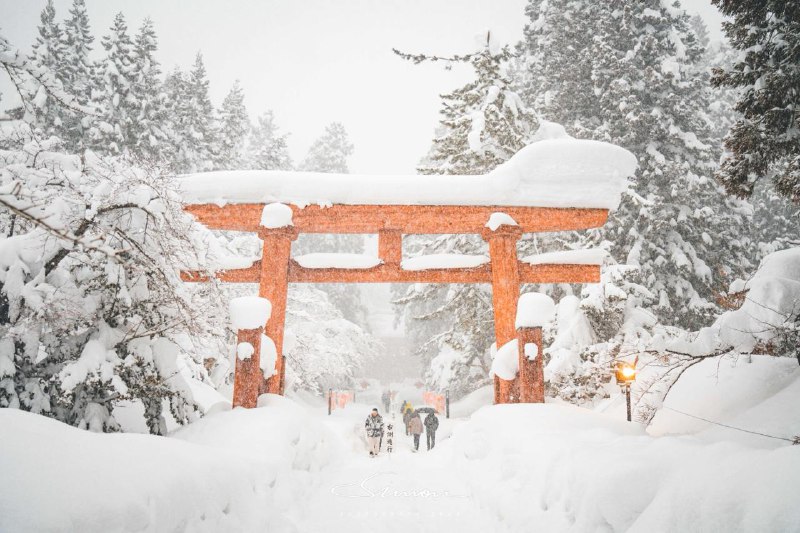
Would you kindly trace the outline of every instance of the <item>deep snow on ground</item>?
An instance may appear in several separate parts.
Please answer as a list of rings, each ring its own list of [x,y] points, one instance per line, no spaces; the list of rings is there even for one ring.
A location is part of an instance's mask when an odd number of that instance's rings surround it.
[[[0,473],[0,531],[268,531],[272,532],[449,531],[800,531],[800,509],[795,500],[800,488],[800,446],[722,428],[664,411],[649,429],[625,422],[618,398],[612,398],[597,411],[559,404],[491,406],[491,389],[481,389],[452,405],[453,420],[443,420],[434,450],[413,453],[399,418],[399,402],[406,399],[419,406],[421,391],[409,382],[395,385],[397,401],[385,421],[395,423],[395,450],[371,460],[366,454],[361,430],[368,410],[378,404],[382,387],[374,381],[370,390],[358,392],[358,402],[327,416],[323,399],[301,394],[294,399],[264,396],[258,409],[218,411],[166,437],[127,434],[103,435],[78,430],[40,416],[11,409],[0,410]],[[758,356],[751,361],[722,362],[692,368],[665,405],[730,424],[786,436],[800,433],[800,368],[790,360]]]

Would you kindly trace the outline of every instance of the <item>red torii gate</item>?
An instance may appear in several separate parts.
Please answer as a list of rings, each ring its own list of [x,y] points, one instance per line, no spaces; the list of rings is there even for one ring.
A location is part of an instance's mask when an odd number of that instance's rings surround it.
[[[218,205],[202,203],[186,205],[185,209],[210,229],[240,231],[257,233],[263,242],[262,259],[245,268],[223,271],[216,275],[222,282],[259,283],[259,294],[272,302],[272,314],[263,332],[274,341],[277,351],[275,374],[265,381],[260,369],[258,347],[249,360],[236,359],[233,406],[255,407],[259,393],[284,394],[285,368],[283,342],[288,283],[492,283],[495,332],[498,347],[516,338],[515,319],[521,283],[591,283],[600,281],[600,266],[584,264],[528,264],[517,260],[516,244],[523,233],[568,231],[600,227],[606,222],[609,210],[598,208],[555,208],[496,205],[372,205],[292,206],[292,225],[276,228],[262,227],[261,221],[264,203]],[[402,268],[402,237],[409,234],[478,234],[488,242],[490,262],[479,267],[406,270]],[[291,258],[291,243],[300,233],[377,234],[380,265],[370,268],[304,268]],[[543,377],[541,358],[532,368],[535,375],[523,379],[520,392],[520,378],[508,381],[495,377],[494,403],[518,401],[543,401]],[[493,230],[486,226],[493,213],[505,213],[517,224],[503,224]],[[195,282],[208,280],[198,272],[181,272],[182,280]],[[520,351],[520,370],[531,367]],[[521,345],[532,339],[519,339]]]

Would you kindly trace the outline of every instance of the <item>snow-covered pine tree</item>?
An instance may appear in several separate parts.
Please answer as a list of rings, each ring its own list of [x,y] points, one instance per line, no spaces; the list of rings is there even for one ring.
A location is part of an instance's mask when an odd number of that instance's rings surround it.
[[[767,180],[759,180],[755,185],[750,201],[753,209],[748,236],[753,244],[748,251],[752,263],[757,264],[768,254],[784,247],[792,240],[800,238],[800,228],[795,221],[800,214],[800,207],[792,205],[789,199],[781,196]],[[717,86],[713,92],[709,108],[710,127],[714,145],[721,146],[727,134],[740,117],[735,108],[742,92],[740,87]],[[691,18],[692,27],[698,36],[699,42],[709,44],[701,62],[703,73],[711,73],[715,68],[725,71],[733,70],[738,54],[726,40],[715,43],[709,43],[705,24],[698,15]]]
[[[172,143],[167,131],[166,97],[161,79],[161,69],[155,56],[158,46],[158,41],[152,19],[145,18],[134,40],[134,59],[133,82],[130,90],[131,104],[134,119],[128,129],[129,133],[128,148],[137,159],[164,164],[174,153]]]
[[[209,97],[209,84],[202,56],[199,52],[191,71],[188,75],[176,67],[165,79],[164,88],[167,98],[167,110],[168,116],[167,127],[174,146],[175,153],[172,163],[173,172],[184,173],[212,170],[213,166],[215,142],[216,143],[214,110]]]
[[[337,121],[326,126],[322,135],[314,141],[300,166],[300,170],[311,172],[330,173],[349,173],[347,160],[355,149],[343,125]],[[362,253],[364,248],[364,239],[363,235],[325,234],[302,234],[293,244],[293,255],[313,253]],[[315,288],[323,290],[328,296],[330,300],[341,312],[345,318],[366,328],[368,324],[366,319],[367,311],[363,301],[361,291],[345,284],[316,284]]]
[[[190,104],[187,117],[188,135],[184,140],[187,147],[187,153],[194,171],[209,170],[213,167],[214,151],[216,140],[216,124],[214,110],[209,94],[209,82],[201,53],[198,53],[193,67],[189,74],[188,83],[188,95]]]
[[[741,91],[736,109],[741,115],[725,140],[725,146],[731,153],[724,160],[716,175],[727,191],[739,197],[746,198],[752,195],[756,182],[763,177],[773,176],[777,192],[796,203],[800,203],[800,119],[797,112],[800,101],[800,57],[800,7],[792,0],[748,0],[744,1],[712,0],[722,13],[733,19],[723,22],[723,28],[732,45],[740,54],[732,68],[714,70],[713,84],[718,87],[735,87]]]
[[[326,126],[324,134],[314,141],[300,166],[300,170],[314,172],[337,173],[349,173],[347,158],[352,155],[354,148],[343,125],[337,121]]]
[[[118,13],[115,17],[108,35],[103,37],[102,44],[106,56],[96,67],[98,89],[93,98],[100,115],[90,133],[92,147],[96,152],[114,155],[128,153],[128,144],[133,142],[130,133],[130,128],[138,116],[137,107],[132,89],[136,82],[136,66],[134,44],[128,33],[128,28],[123,13]]]
[[[717,156],[710,131],[708,77],[698,65],[704,55],[685,12],[656,0],[633,3],[619,1],[583,3],[573,0],[531,1],[526,12],[531,20],[518,51],[527,55],[529,71],[523,93],[526,101],[538,103],[542,117],[565,125],[569,132],[577,136],[609,141],[631,150],[640,162],[631,192],[603,230],[594,233],[594,242],[609,241],[616,260],[641,267],[643,284],[659,298],[654,310],[665,323],[689,327],[701,325],[720,311],[714,297],[753,263],[748,257],[747,222],[748,206],[726,198],[710,178]],[[573,62],[549,60],[554,51],[541,45],[558,44],[564,23],[570,27],[568,33],[592,35],[592,39],[577,41],[587,48],[576,49],[574,55],[590,59],[590,76],[571,74]],[[575,82],[565,87],[556,80],[571,79]]]
[[[229,170],[242,169],[246,166],[245,145],[250,127],[250,122],[244,102],[244,93],[237,79],[232,88],[223,101],[218,113],[219,127],[218,143],[215,155],[215,168],[221,170]]]
[[[163,89],[165,96],[165,109],[167,117],[164,123],[164,127],[170,140],[171,150],[171,157],[169,163],[170,171],[177,173],[184,173],[189,171],[189,164],[187,152],[187,148],[184,144],[184,139],[187,134],[188,110],[189,106],[187,75],[177,66],[166,75],[163,84]]]
[[[509,47],[499,47],[488,31],[478,51],[469,55],[444,58],[435,56],[407,54],[395,50],[396,54],[417,64],[427,61],[443,61],[468,64],[473,68],[475,79],[464,86],[442,96],[440,127],[443,135],[434,139],[431,150],[427,157],[428,165],[417,169],[423,174],[481,174],[487,172],[508,159],[529,142],[529,137],[535,130],[536,119],[532,111],[522,105],[520,98],[511,88],[511,79],[506,75],[505,64],[512,58]]]
[[[64,69],[64,46],[63,31],[55,19],[56,13],[52,0],[48,1],[40,16],[40,24],[37,29],[38,35],[33,46],[31,57],[34,64],[51,72],[63,83],[59,73]],[[34,126],[46,137],[59,134],[63,125],[64,115],[67,111],[61,108],[56,101],[49,101],[41,108],[37,108]]]
[[[469,64],[474,73],[474,79],[466,85],[442,96],[441,119],[431,148],[418,171],[427,174],[484,174],[505,161],[527,144],[536,128],[537,120],[533,111],[526,107],[511,86],[511,81],[506,71],[506,64],[511,58],[510,48],[498,46],[490,33],[480,37],[479,50],[470,54],[445,58],[420,54],[395,53],[416,64],[428,61],[444,61],[450,64]],[[399,311],[409,323],[416,321],[413,331],[413,342],[422,358],[428,381],[440,387],[448,386],[457,397],[489,381],[488,368],[484,357],[494,337],[490,287],[475,284],[459,285],[418,284],[394,290]],[[409,255],[440,253],[486,254],[487,247],[480,237],[472,235],[448,235],[432,237],[420,236],[405,239]],[[431,363],[445,346],[449,346],[446,357],[440,357],[433,368]],[[447,384],[436,377],[442,375],[452,376]]]
[[[288,151],[287,134],[279,133],[277,124],[275,124],[274,116],[272,111],[267,111],[257,118],[256,123],[252,126],[247,143],[247,163],[249,168],[265,170],[292,170],[292,161]]]
[[[59,70],[58,75],[63,82],[64,90],[75,98],[80,105],[87,105],[91,103],[95,77],[94,72],[94,66],[90,58],[94,38],[91,33],[88,16],[84,0],[73,0],[72,6],[69,12],[69,16],[64,22],[64,54],[63,67]],[[71,114],[65,123],[63,133],[63,137],[68,151],[76,152],[81,150],[87,146],[87,141],[85,137],[91,124],[90,118],[80,114]]]

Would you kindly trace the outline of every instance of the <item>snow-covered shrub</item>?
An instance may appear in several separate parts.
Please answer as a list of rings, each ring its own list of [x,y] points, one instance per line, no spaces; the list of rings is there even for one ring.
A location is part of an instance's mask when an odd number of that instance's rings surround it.
[[[291,388],[321,393],[329,388],[354,388],[356,376],[366,360],[385,348],[372,336],[356,324],[346,319],[324,291],[305,285],[297,285],[290,288],[287,309],[284,349],[287,362],[287,385]]]
[[[624,265],[607,264],[603,267],[600,283],[584,286],[581,299],[571,295],[562,296],[558,304],[556,320],[551,326],[545,329],[545,355],[546,359],[545,376],[547,394],[577,404],[589,403],[608,396],[606,385],[611,382],[614,360],[644,349],[656,324],[656,318],[643,307],[654,298],[644,286],[639,284],[640,270]]]
[[[70,424],[98,431],[118,430],[113,410],[122,402],[142,404],[144,417],[151,433],[166,432],[165,409],[181,424],[191,419],[196,411],[189,380],[207,380],[205,368],[187,350],[193,337],[219,331],[207,302],[213,288],[199,289],[182,283],[177,272],[182,265],[197,264],[205,233],[183,210],[170,179],[154,172],[131,166],[123,160],[102,159],[87,151],[81,157],[50,152],[55,139],[44,143],[29,142],[22,150],[0,151],[0,395],[0,406],[18,408],[51,416]]]
[[[795,247],[771,253],[764,258],[759,268],[748,281],[738,280],[732,284],[729,293],[743,295],[740,307],[724,313],[711,325],[695,332],[665,331],[651,338],[646,354],[645,378],[639,387],[637,402],[637,412],[641,421],[650,422],[674,385],[689,368],[707,359],[729,358],[750,360],[752,355],[757,354],[800,358],[800,248]]]

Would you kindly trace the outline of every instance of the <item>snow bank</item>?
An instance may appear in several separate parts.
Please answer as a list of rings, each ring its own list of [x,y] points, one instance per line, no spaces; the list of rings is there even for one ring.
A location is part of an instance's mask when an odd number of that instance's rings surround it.
[[[571,250],[551,252],[528,256],[521,259],[521,261],[530,264],[573,264],[602,265],[609,253],[605,250],[596,248],[594,249]]]
[[[382,260],[378,257],[361,254],[349,253],[312,253],[293,257],[293,258],[299,265],[305,268],[316,269],[332,268],[343,269],[366,269],[373,268],[382,264]]]
[[[230,301],[229,308],[233,327],[238,330],[245,329],[256,329],[264,326],[269,319],[271,314],[271,302],[267,299],[253,296],[235,298]]]
[[[529,531],[532,524],[543,531],[623,531],[640,532],[663,531],[792,531],[800,524],[800,508],[796,504],[797,479],[800,474],[800,450],[789,445],[770,450],[756,449],[726,441],[710,445],[691,437],[649,437],[636,425],[572,406],[520,404],[488,406],[476,412],[470,421],[456,428],[447,446],[453,446],[454,467],[462,470],[475,504],[501,519],[507,531]]]
[[[291,226],[293,225],[292,218],[292,211],[289,206],[281,203],[269,203],[263,209],[260,224],[262,227],[269,228],[279,228]]]
[[[757,346],[776,341],[779,336],[794,327],[793,323],[800,314],[800,247],[782,250],[767,255],[751,279],[744,283],[734,283],[747,292],[741,308],[723,313],[712,326],[702,329],[694,337],[686,338],[670,344],[670,348],[699,355],[721,349],[731,349],[736,352],[747,353],[753,352]]]
[[[0,488],[0,532],[55,531],[107,532],[112,531],[291,531],[283,517],[281,501],[294,498],[301,489],[301,476],[287,476],[290,471],[316,471],[341,452],[343,442],[326,428],[321,416],[316,418],[284,398],[269,397],[261,400],[266,409],[238,409],[209,416],[169,437],[129,434],[98,434],[79,430],[48,418],[14,409],[0,409],[0,426],[4,431],[0,444],[0,470],[4,475]]]
[[[303,207],[310,204],[467,205],[481,205],[602,208],[615,210],[627,185],[627,178],[633,174],[637,165],[635,157],[625,149],[603,142],[542,135],[543,139],[524,148],[489,174],[480,176],[426,175],[392,176],[370,175],[349,175],[280,171],[221,171],[191,175],[180,179],[184,201],[188,203],[269,203],[278,202]]]
[[[515,328],[525,328],[542,327],[553,319],[555,315],[556,306],[552,298],[545,294],[539,293],[524,293],[519,298],[515,323]]]
[[[468,268],[478,267],[489,262],[489,257],[482,255],[450,254],[430,254],[406,259],[401,262],[401,269],[412,271],[417,271],[433,269]]]
[[[692,433],[702,440],[734,439],[751,446],[768,447],[783,446],[782,441],[740,432],[681,414],[672,409],[729,425],[767,434],[789,438],[800,433],[800,367],[795,358],[755,355],[751,356],[724,357],[718,360],[706,360],[687,370],[672,388],[664,403],[664,409],[660,409],[647,431],[652,435],[683,434]]]

